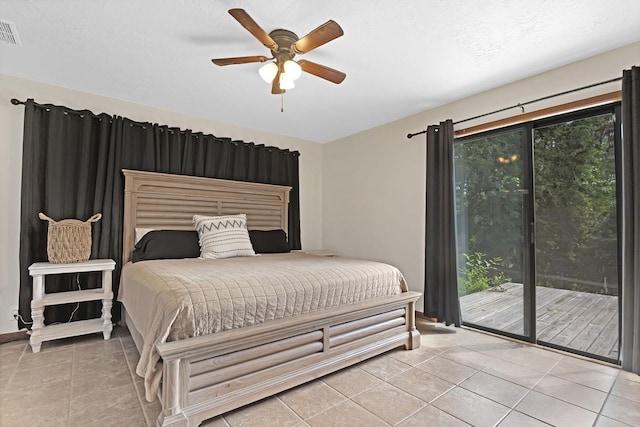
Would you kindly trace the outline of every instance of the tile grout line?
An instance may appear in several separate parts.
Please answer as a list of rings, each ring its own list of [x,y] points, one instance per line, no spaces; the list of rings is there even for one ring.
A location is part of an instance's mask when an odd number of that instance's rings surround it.
[[[383,354],[379,356],[388,357],[407,366],[407,369],[389,376],[384,379],[370,372],[358,367],[363,372],[375,378],[377,382],[362,389],[356,388],[357,392],[350,397],[341,392],[327,383],[321,378],[317,379],[343,397],[343,400],[332,406],[308,418],[311,419],[347,401],[349,401],[384,423],[385,426],[391,424],[384,420],[361,405],[353,399],[360,395],[381,385],[386,384],[403,389],[390,383],[393,379],[406,374],[412,369],[437,357],[450,361],[469,368],[475,371],[470,375],[454,384],[448,380],[442,379],[452,384],[446,391],[440,394],[430,401],[425,403],[419,408],[399,421],[394,423],[394,425],[404,422],[429,406],[434,406],[434,408],[456,419],[466,423],[467,422],[452,414],[431,404],[435,401],[456,388],[460,388],[471,393],[476,394],[504,407],[508,408],[506,413],[493,425],[497,425],[505,420],[508,416],[514,412],[524,414],[515,408],[532,393],[532,391],[575,407],[596,414],[594,425],[597,425],[598,419],[612,419],[626,425],[626,423],[615,418],[604,415],[603,410],[607,403],[611,401],[612,395],[618,398],[631,402],[635,401],[613,393],[618,380],[623,381],[622,371],[618,369],[613,376],[607,371],[600,371],[587,366],[581,366],[581,364],[575,364],[576,369],[580,369],[586,372],[592,372],[599,377],[605,374],[614,378],[606,393],[601,389],[596,389],[591,386],[566,379],[555,375],[551,371],[560,365],[564,366],[563,362],[571,363],[574,359],[578,361],[592,362],[572,355],[564,355],[553,363],[551,367],[544,372],[536,369],[530,368],[526,364],[526,359],[520,363],[516,363],[509,360],[490,356],[485,353],[478,351],[466,344],[448,347],[446,350],[436,355],[431,355],[425,360],[415,365],[411,363],[407,363],[388,354]],[[508,362],[521,367],[532,369],[543,375],[530,387],[524,387],[527,392],[510,407],[493,399],[462,387],[463,383],[476,376],[481,372],[512,384],[522,387],[522,385],[496,375],[473,366],[469,366],[469,362],[463,362],[445,357],[447,353],[452,354],[456,348],[494,358],[498,361]],[[542,382],[546,379],[553,379],[554,377],[572,384],[605,394],[604,400],[597,412],[573,403],[565,401],[562,397],[556,397],[535,389]],[[79,346],[87,344],[83,342],[79,343],[75,341],[71,343],[72,348],[71,355],[71,370],[69,374],[70,381],[69,400],[66,413],[67,421],[66,425],[71,426],[71,411],[74,407],[73,399],[74,393],[79,390],[74,384],[77,379],[75,367],[76,363],[80,361],[79,357],[80,351]],[[148,417],[139,392],[139,388],[135,376],[135,370],[131,369],[133,359],[125,351],[125,346],[128,342],[121,335],[117,335],[112,338],[118,338],[120,344],[115,347],[119,347],[124,357],[125,364],[129,371],[129,378],[132,382],[138,402],[138,407],[142,412],[144,421],[149,422]],[[18,363],[8,376],[8,383],[12,382],[15,378],[19,377],[19,372],[20,363],[25,362],[29,359],[26,355],[30,350],[30,346],[27,342],[22,349],[17,348]],[[306,427],[311,425],[280,398],[280,394],[273,396],[288,409],[293,412],[296,418],[301,420]],[[224,426],[229,427],[231,426],[222,413],[219,419]],[[425,402],[420,396],[407,392],[420,400],[420,401]],[[438,375],[422,371],[436,378],[441,378]],[[527,416],[537,420],[536,416],[525,414]],[[150,417],[153,417],[152,411],[149,411]],[[567,369],[573,367],[567,364]],[[537,415],[544,415],[544,411]],[[546,424],[549,424],[541,420],[538,420]],[[32,359],[27,361],[31,363]]]
[[[630,425],[625,422],[622,421],[615,418],[611,418],[603,414],[602,413],[603,410],[612,394],[613,388],[614,388],[617,381],[620,377],[620,372],[618,372],[618,374],[609,389],[609,391],[606,396],[600,409],[597,414],[596,421],[594,421],[594,425],[601,416],[608,419],[612,419],[626,425]],[[619,396],[618,396],[614,394],[613,396],[633,402],[632,400],[624,398],[625,397]]]
[[[412,417],[427,407],[430,406],[428,402],[423,401],[424,403],[424,405],[423,405],[419,408],[394,424],[394,426],[398,425]]]
[[[366,408],[365,408],[357,402],[350,398],[348,400],[352,403],[354,404],[365,411],[381,421],[386,425],[391,426],[393,425],[389,423],[383,419],[379,416],[373,413]]]
[[[546,374],[541,380],[547,377],[547,376],[559,379],[570,383],[579,386],[584,387],[592,391],[600,392],[605,394],[605,399],[602,404],[598,412],[593,410],[574,403],[570,402],[566,400],[561,397],[554,396],[539,390],[531,390],[546,396],[560,401],[577,407],[593,413],[599,414],[604,404],[607,400],[610,393],[604,392],[601,390],[582,384],[567,380],[561,377],[558,377],[552,374]]]
[[[594,363],[603,366],[615,368],[621,368],[620,363],[614,363],[605,361],[598,359],[591,358],[567,351],[547,346],[537,343],[533,343],[516,339],[487,331],[470,327],[462,324],[459,328],[492,337],[505,340],[513,343],[520,344],[528,348],[535,348],[546,351],[566,357],[572,357],[576,359]]]
[[[414,415],[430,404],[421,398],[387,381],[383,380],[382,382],[390,387],[394,388],[407,395],[420,401],[422,404],[419,408],[404,418],[403,418],[394,424],[387,423],[394,426],[399,424],[408,418]],[[354,397],[358,396],[363,393],[359,393],[348,399],[351,400],[357,405],[361,407],[366,410],[362,405],[352,399]],[[396,375],[389,378],[390,379],[397,377],[413,369],[413,367],[407,370],[406,370],[401,373]]]
[[[380,381],[382,381],[369,386],[350,397],[341,392],[324,381],[322,377],[317,379],[344,397],[343,400],[313,415],[310,419],[331,409],[347,401],[351,401],[357,405],[361,407],[357,402],[353,401],[351,398],[359,395],[369,390],[378,385],[382,382],[387,382],[368,372],[363,369],[358,367],[358,369],[360,369],[364,372],[375,377]],[[282,403],[289,407],[283,400]],[[291,407],[290,409],[298,415]],[[366,408],[362,408],[369,412]],[[302,420],[306,423],[306,420]],[[355,364],[354,367],[357,367]]]
[[[432,404],[433,402],[458,387],[459,387],[466,391],[460,384],[470,378],[482,371],[473,367],[454,361],[442,356],[444,354],[454,347],[449,347],[435,355],[411,367],[410,369],[418,369],[443,381],[444,381],[454,385],[432,399],[419,409],[413,413],[401,420],[398,424],[406,420],[428,406],[432,406],[436,409],[443,412],[456,419],[467,424],[464,420],[444,410],[439,408]],[[463,379],[457,383],[454,383],[437,375],[426,371],[423,371],[416,366],[426,363],[426,362],[439,357],[452,362],[457,363],[463,366],[468,367],[476,371],[468,377]],[[454,346],[458,348],[463,346]],[[390,378],[394,378],[396,376]]]
[[[604,391],[600,389],[588,385],[573,381],[567,379],[557,375],[551,373],[551,370],[557,366],[561,361],[567,358],[571,359],[580,360],[586,362],[593,362],[581,358],[577,358],[572,355],[568,354],[558,361],[558,363],[545,374],[545,378],[547,375],[549,376],[581,386],[597,392],[605,393],[606,395],[605,400],[601,406],[600,410],[598,412],[598,416],[604,406],[616,382],[620,375],[621,370],[619,370],[614,377],[614,381],[609,387],[609,391]],[[548,395],[545,393],[539,392],[550,397],[553,397],[564,402],[580,407],[580,406],[556,397]],[[589,368],[584,368],[589,371],[593,371],[599,373],[603,375],[612,376],[597,370],[593,370]],[[592,412],[596,412],[586,408],[582,408]],[[603,366],[601,363],[597,365]]]
[[[376,383],[368,386],[365,388],[357,392],[351,396],[348,396],[327,383],[321,378],[320,379],[322,382],[331,388],[345,397],[345,400],[351,400],[351,398],[359,395],[369,390],[378,385],[382,382],[386,382],[386,381],[368,372],[361,368],[358,369],[360,369],[364,372],[376,378],[376,379],[380,381]],[[339,372],[341,371],[336,371]]]
[[[603,408],[610,393],[606,393],[605,400],[601,406],[599,412],[595,412],[591,410],[575,404],[554,396],[549,395],[541,391],[535,390],[534,389],[542,380],[548,376],[561,379],[562,380],[597,391],[603,392],[602,391],[582,384],[573,382],[560,377],[556,377],[556,376],[550,373],[563,359],[567,357],[572,357],[567,355],[563,355],[563,358],[559,359],[549,371],[543,375],[543,377],[539,380],[536,383],[533,387],[529,388],[529,391],[516,403],[512,409],[512,411],[520,412],[515,409],[517,405],[521,403],[524,399],[534,391],[543,395],[560,401],[592,413],[596,413],[596,417],[594,421],[594,426],[597,421]],[[546,424],[549,424],[544,421],[534,416],[529,414],[524,414]]]
[[[459,364],[462,366],[475,370],[475,372],[469,376],[463,379],[456,383],[454,383],[447,379],[441,377],[436,374],[425,371],[423,371],[439,379],[453,384],[453,386],[430,401],[428,402],[426,406],[432,406],[437,409],[467,424],[469,424],[465,421],[453,414],[432,404],[434,402],[441,397],[450,392],[456,388],[461,388],[461,389],[479,396],[484,397],[472,391],[468,390],[461,386],[461,384],[481,372],[482,372],[488,375],[491,375],[478,368],[461,363],[455,360],[448,359],[447,357],[443,357],[442,355],[448,352],[452,347],[450,347],[436,356],[428,359],[412,367],[415,368],[419,365],[427,362],[428,361],[439,357],[451,362]],[[454,347],[456,348],[463,348],[475,352],[475,350],[469,349],[463,345]],[[491,401],[502,406],[506,406],[499,402],[497,402],[489,398],[485,398]],[[512,409],[507,407],[509,410],[505,416],[505,418]],[[498,421],[498,422],[502,421],[502,418]],[[495,378],[503,379],[499,377]],[[424,407],[420,409],[421,411]]]
[[[224,415],[226,414],[220,414],[219,417],[219,419],[223,422],[225,427],[231,427],[230,423],[226,420],[226,419]]]
[[[599,412],[598,413],[593,425],[595,426],[598,419],[602,416],[604,417],[603,413],[602,415],[602,410],[605,406],[611,394],[609,393],[608,393],[604,400]],[[616,421],[618,421],[617,419]],[[626,424],[625,422],[624,424]]]
[[[150,425],[149,421],[151,421],[151,426],[155,425],[154,420],[148,420],[146,411],[144,409],[144,403],[141,399],[140,394],[136,385],[136,380],[134,377],[135,373],[135,369],[132,370],[130,362],[124,347],[124,345],[120,336],[116,338],[118,338],[123,355],[127,368],[129,372],[129,376],[131,380],[133,388],[135,391],[138,402],[139,407],[142,413],[143,418],[148,426]]]
[[[13,379],[15,376],[18,370],[19,365],[23,355],[29,346],[27,340],[27,343],[18,357],[18,361],[12,371],[7,380],[6,384],[11,384]]]
[[[478,395],[487,399],[495,403],[508,408],[507,413],[496,422],[495,427],[506,418],[513,411],[520,412],[515,409],[517,405],[521,403],[546,376],[551,374],[547,374],[563,359],[559,358],[554,364],[546,373],[539,371],[535,369],[524,366],[525,367],[534,370],[543,374],[543,376],[531,387],[526,387],[514,382],[490,373],[483,370],[484,369],[479,369],[454,360],[453,362],[458,363],[462,365],[476,370],[476,372],[470,376],[456,384],[455,386],[431,401],[432,402],[436,400],[456,387],[459,387],[468,392]],[[528,389],[526,393],[511,407],[506,406],[502,403],[488,397],[479,395],[479,394],[465,388],[461,386],[461,384],[476,375],[481,372],[494,377],[518,386]],[[461,345],[459,348],[462,348],[488,356],[485,354]],[[518,366],[523,366],[506,360],[494,357],[495,359],[508,362]],[[549,424],[539,419],[538,418],[525,414],[526,415],[537,420],[546,424]],[[571,404],[570,402],[564,402],[574,406],[579,407],[579,406]],[[444,410],[440,409],[450,415],[455,416]],[[556,398],[552,396],[548,397]],[[433,374],[439,378],[437,375]]]
[[[76,358],[76,344],[74,340],[73,344],[73,348],[71,366],[70,380],[69,397],[69,403],[67,409],[67,426],[71,426],[71,410],[73,401],[74,379],[74,374]]]
[[[273,396],[288,409],[300,420],[307,426],[309,426],[305,419],[292,408],[288,405],[280,398],[280,394]],[[225,423],[229,424],[225,418]],[[307,384],[309,383],[304,383]]]
[[[322,380],[322,378],[317,379],[344,397],[344,400],[333,405],[313,415],[308,419],[311,419],[336,407],[337,406],[346,402],[350,402],[354,404],[380,420],[385,424],[391,426],[391,424],[387,422],[378,416],[362,406],[352,399],[352,398],[362,394],[367,391],[383,383],[387,383],[387,381],[363,369],[358,367],[360,369],[368,374],[373,376],[379,380],[380,382],[373,384],[362,390],[350,397],[341,392]],[[281,402],[290,409],[297,415],[299,415],[284,402]],[[401,374],[397,374],[389,378],[392,378]],[[308,424],[305,419],[300,418],[307,424]],[[384,355],[386,353],[383,353],[377,357]],[[275,397],[279,397],[279,395]]]
[[[567,358],[590,362],[592,361],[576,357],[572,354],[562,354],[562,352],[553,352],[562,356],[562,357],[555,362],[554,365],[545,372],[517,363],[505,359],[497,358],[496,359],[527,368],[544,374],[542,378],[532,387],[529,389],[549,397],[591,412],[595,412],[595,411],[565,400],[559,397],[553,396],[538,390],[533,390],[544,378],[548,376],[569,382],[569,383],[587,388],[591,390],[607,394],[607,398],[605,398],[605,403],[608,398],[608,393],[596,388],[577,382],[569,380],[553,374],[551,372],[561,361]],[[488,375],[490,375],[516,385],[522,386],[522,385],[483,370],[479,370]],[[473,349],[467,346],[461,345],[460,347],[470,351],[486,355],[486,354]],[[472,366],[456,361],[454,361],[465,366],[473,368]],[[523,398],[519,400],[516,405],[522,401],[529,393],[528,391]],[[619,371],[616,376],[616,380],[619,376]],[[546,347],[540,349],[547,351]],[[610,391],[615,383],[615,380],[610,389]],[[601,366],[608,366],[601,364],[597,364]],[[533,346],[528,348],[538,348]],[[610,366],[615,369],[617,367]],[[604,406],[604,402],[600,409]],[[597,372],[601,371],[593,370]]]
[[[500,402],[498,402],[486,396],[480,396],[485,398],[495,403],[499,404],[508,408],[508,410],[505,415],[498,420],[493,426],[498,426],[510,413],[514,411],[515,406],[527,396],[529,392],[527,392],[522,398],[513,405],[513,407],[509,407]],[[466,381],[481,372],[487,375],[492,375],[483,371],[484,370],[478,370],[477,372],[462,382]],[[460,385],[456,385],[456,387],[459,387],[469,392],[476,394],[474,391],[468,390]],[[511,383],[515,385],[520,385],[518,384],[514,383],[496,376],[495,377]]]
[[[602,414],[602,410],[605,406],[611,395],[611,393],[608,393],[604,401],[600,410],[597,414],[596,420],[594,421],[594,425],[595,427],[597,421],[602,417],[603,418],[612,420],[622,424],[626,426],[633,426],[631,425],[618,419]],[[628,400],[631,402],[634,402],[632,401],[619,396],[613,395],[616,397],[623,399]]]
[[[502,422],[511,412],[515,411],[523,414],[546,424],[550,424],[536,417],[516,410],[516,407],[528,396],[533,392],[535,387],[544,379],[555,366],[557,366],[564,357],[559,359],[558,359],[554,365],[531,387],[528,387],[528,391],[518,400],[503,418],[498,422]],[[552,395],[548,397],[554,398]],[[564,403],[569,403],[568,401]],[[559,400],[563,401],[560,398]],[[578,405],[573,405],[576,406]]]
[[[454,384],[454,385],[445,391],[441,393],[431,400],[429,401],[422,407],[399,422],[398,424],[406,420],[414,415],[418,412],[429,406],[432,406],[438,410],[443,412],[467,424],[464,420],[450,413],[443,409],[440,409],[431,403],[435,401],[449,392],[455,389],[458,385]]]

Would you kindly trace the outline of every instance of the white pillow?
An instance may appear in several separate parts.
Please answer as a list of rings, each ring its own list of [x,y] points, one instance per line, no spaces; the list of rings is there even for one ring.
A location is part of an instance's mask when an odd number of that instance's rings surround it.
[[[193,220],[193,224],[198,232],[201,254],[201,258],[208,259],[215,259],[239,256],[255,256],[246,225],[246,214],[240,214],[236,215],[216,216],[212,217],[208,216],[194,215]]]
[[[152,228],[136,228],[135,231],[135,244],[136,244],[149,232],[155,230]]]

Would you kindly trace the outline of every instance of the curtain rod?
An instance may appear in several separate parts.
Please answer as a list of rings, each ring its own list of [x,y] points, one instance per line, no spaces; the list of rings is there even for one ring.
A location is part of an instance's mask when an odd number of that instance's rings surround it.
[[[257,144],[252,142],[238,141],[233,140],[230,138],[221,137],[217,137],[211,134],[206,134],[203,132],[191,132],[197,134],[201,134],[205,136],[210,135],[217,139],[229,139],[230,142],[236,144],[240,143],[245,144],[251,146],[260,147],[264,147],[270,150],[275,149],[298,157],[301,153],[297,150],[291,150],[277,147],[269,146],[265,144]],[[26,105],[26,101],[21,101],[13,97],[10,101],[13,105]],[[128,119],[130,121],[130,125],[138,126],[144,128],[149,124],[143,123],[138,122]],[[159,125],[159,126],[168,128],[171,133],[175,129],[179,132],[185,132],[185,130],[180,128],[171,128],[173,127]],[[71,112],[77,114],[83,114],[84,112],[73,110],[66,107],[61,107]],[[39,104],[34,102],[35,105],[41,107],[45,107],[45,105]],[[94,113],[89,111],[95,117],[100,117]]]
[[[610,83],[622,80],[622,77],[618,77],[612,79],[577,88],[531,100],[526,102],[503,108],[493,111],[468,118],[454,122],[454,125],[473,120],[495,114],[516,108],[521,108],[524,114],[524,106],[527,105],[545,100],[560,96]],[[414,136],[426,133],[427,129],[411,134],[407,134],[407,138],[410,139]]]
[[[91,111],[87,110],[80,111],[74,110],[68,107],[62,106],[60,108],[64,108],[65,112],[77,115],[90,114],[94,117],[98,118],[102,114],[107,114],[105,113],[97,114]],[[26,106],[27,101],[21,101],[13,97],[10,101],[12,105],[22,105]],[[48,108],[47,105],[39,104],[34,101],[34,105],[43,108]]]

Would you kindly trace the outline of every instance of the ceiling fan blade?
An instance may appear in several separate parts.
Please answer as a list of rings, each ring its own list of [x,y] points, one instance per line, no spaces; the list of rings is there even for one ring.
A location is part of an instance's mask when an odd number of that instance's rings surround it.
[[[276,42],[252,19],[246,11],[242,9],[237,8],[235,9],[231,9],[227,12],[230,14],[246,29],[266,47],[272,50],[277,50],[278,46]]]
[[[279,83],[280,79],[280,71],[278,71],[272,82],[272,89],[271,93],[274,94],[284,94],[286,91],[284,89],[280,89]]]
[[[329,67],[305,60],[300,60],[296,62],[300,65],[302,70],[306,72],[334,83],[339,84],[346,78],[346,74],[337,70],[333,69]]]
[[[304,54],[322,45],[343,35],[344,33],[341,27],[333,20],[328,21],[294,43],[291,47],[296,54]]]
[[[215,65],[222,66],[238,64],[242,64],[260,62],[264,62],[269,59],[265,56],[245,56],[243,57],[238,57],[222,58],[212,59],[212,61]]]

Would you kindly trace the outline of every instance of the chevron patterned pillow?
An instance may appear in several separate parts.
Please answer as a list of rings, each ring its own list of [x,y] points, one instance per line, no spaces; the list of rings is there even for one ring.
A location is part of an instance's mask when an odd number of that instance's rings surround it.
[[[256,256],[249,237],[246,222],[246,214],[239,214],[237,215],[215,216],[208,216],[194,215],[193,220],[193,224],[198,232],[201,255],[200,257],[204,259],[213,259],[226,258],[238,256]]]

